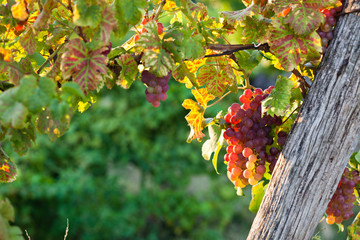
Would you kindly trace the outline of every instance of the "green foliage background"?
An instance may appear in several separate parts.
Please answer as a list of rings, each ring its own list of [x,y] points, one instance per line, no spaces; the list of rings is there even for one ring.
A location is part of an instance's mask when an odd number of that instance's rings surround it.
[[[185,142],[189,129],[184,118],[187,113],[181,106],[181,100],[187,97],[188,92],[181,84],[171,81],[169,93],[169,98],[157,110],[145,102],[144,86],[137,81],[130,90],[114,89],[110,91],[103,91],[98,101],[87,111],[74,117],[69,131],[55,143],[50,142],[47,136],[39,137],[35,146],[26,156],[15,159],[21,174],[15,182],[1,186],[0,193],[9,197],[17,211],[16,224],[27,230],[33,239],[59,239],[64,235],[67,217],[70,223],[69,239],[231,239],[234,233],[246,236],[254,216],[246,207],[249,199],[240,201],[233,188],[226,178],[224,165],[219,163],[222,176],[217,176],[210,162],[204,161],[201,156],[201,145],[195,143],[189,144]],[[237,227],[232,231],[233,226]]]

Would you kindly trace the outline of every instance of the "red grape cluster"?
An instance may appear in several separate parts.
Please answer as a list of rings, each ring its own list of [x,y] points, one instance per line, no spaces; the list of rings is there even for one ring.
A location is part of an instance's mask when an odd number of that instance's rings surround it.
[[[329,41],[333,39],[333,29],[336,23],[336,20],[335,15],[339,12],[341,11],[343,6],[342,5],[340,6],[335,8],[329,9],[322,9],[321,12],[325,15],[326,19],[325,23],[321,25],[317,32],[321,38],[322,48],[322,53],[324,53],[329,42]]]
[[[230,124],[224,133],[224,137],[228,143],[227,152],[224,157],[228,172],[228,176],[235,186],[242,188],[249,184],[254,185],[260,181],[266,172],[266,163],[268,163],[270,172],[273,170],[281,150],[280,148],[285,144],[287,133],[281,130],[277,135],[278,149],[274,143],[274,138],[271,131],[273,126],[278,126],[282,125],[282,121],[280,117],[276,116],[272,117],[266,114],[262,114],[261,105],[261,101],[267,97],[271,91],[273,87],[270,87],[263,92],[261,89],[255,89],[254,92],[249,89],[245,90],[238,100],[243,103],[242,107],[239,103],[233,103],[228,109],[228,114],[225,115],[225,121]]]
[[[168,82],[171,76],[171,72],[169,72],[167,76],[162,77],[158,77],[154,74],[153,74],[146,70],[144,70],[141,75],[141,79],[144,84],[146,84],[147,88],[145,91],[146,97],[146,99],[150,104],[151,102],[154,107],[158,107],[160,105],[160,101],[164,101],[168,98],[166,93],[169,89],[169,87]]]
[[[353,215],[353,206],[356,199],[355,192],[354,192],[356,185],[360,183],[360,179],[359,172],[355,170],[350,171],[348,168],[346,168],[339,183],[338,187],[328,205],[326,212],[327,216],[326,220],[328,224],[340,223],[352,217]]]

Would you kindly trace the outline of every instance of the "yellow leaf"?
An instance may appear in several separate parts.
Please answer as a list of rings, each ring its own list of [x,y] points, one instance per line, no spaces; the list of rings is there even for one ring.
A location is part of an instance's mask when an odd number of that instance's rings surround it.
[[[26,21],[28,19],[29,15],[29,14],[25,0],[18,0],[16,4],[11,7],[11,10],[13,17],[20,21]]]
[[[192,90],[193,95],[194,95],[197,102],[194,101],[190,99],[185,99],[182,105],[185,109],[189,109],[191,110],[189,114],[185,117],[191,129],[191,131],[187,140],[189,142],[190,142],[194,139],[198,139],[200,141],[206,135],[202,132],[204,125],[204,120],[205,122],[204,114],[207,104],[209,101],[214,99],[215,97],[207,92],[207,90],[203,88],[195,90]]]
[[[10,62],[11,60],[11,50],[3,48],[0,47],[0,60],[1,58],[5,61]]]

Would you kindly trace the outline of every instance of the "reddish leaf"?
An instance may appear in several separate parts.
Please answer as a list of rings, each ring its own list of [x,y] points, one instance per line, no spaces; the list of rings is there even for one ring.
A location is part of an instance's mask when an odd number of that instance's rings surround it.
[[[108,58],[101,54],[105,50],[102,48],[95,50],[90,50],[86,48],[86,47],[80,39],[72,39],[66,46],[67,49],[62,56],[61,67],[62,72],[65,79],[72,77],[74,82],[78,83],[85,94],[89,91],[95,90],[98,86],[102,78],[101,74],[106,74],[107,72],[106,63]]]
[[[36,50],[36,44],[35,35],[33,31],[34,30],[30,28],[21,36],[19,41],[21,45],[26,51],[29,55],[32,55]]]
[[[4,151],[0,148],[0,183],[6,183],[14,181],[16,179],[17,173],[16,165],[12,162]]]
[[[282,66],[286,71],[290,71],[294,69],[298,64],[303,63],[308,60],[315,60],[320,57],[321,47],[321,43],[320,38],[316,32],[314,32],[307,36],[297,36],[288,26],[283,24],[280,19],[274,19],[272,25],[272,29],[270,30],[269,41],[269,45],[273,54],[278,58]]]
[[[100,25],[100,40],[104,42],[104,43],[108,43],[110,39],[110,35],[113,29],[117,24],[117,22],[115,18],[115,14],[113,9],[112,6],[107,6],[104,11]]]

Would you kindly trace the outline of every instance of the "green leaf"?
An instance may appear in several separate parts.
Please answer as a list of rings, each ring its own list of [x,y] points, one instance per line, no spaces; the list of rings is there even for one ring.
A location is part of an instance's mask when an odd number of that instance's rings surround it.
[[[271,92],[269,96],[264,100],[262,102],[262,112],[268,114],[272,116],[276,115],[281,116],[285,114],[286,110],[290,107],[291,91],[291,90],[294,86],[293,82],[288,78],[281,76],[279,76],[275,85],[275,87]]]
[[[168,52],[172,53],[176,62],[182,62],[182,61],[185,57],[185,48],[183,44],[182,43],[183,36],[183,32],[180,31],[176,29],[171,29],[170,31],[166,32],[164,36],[163,35],[162,44],[163,48],[167,50]]]
[[[189,60],[192,60],[203,57],[205,55],[205,51],[202,45],[203,40],[203,36],[199,34],[195,35],[193,35],[189,32],[191,31],[188,31],[184,33],[183,46],[185,46],[185,58]]]
[[[175,63],[173,59],[170,54],[163,49],[158,50],[152,49],[148,49],[144,54],[142,58],[145,63],[145,67],[149,67],[151,72],[155,74],[159,77],[167,76],[169,72],[173,70],[175,67]]]
[[[81,90],[79,85],[73,82],[67,82],[63,84],[61,88],[62,92],[67,93],[71,95],[79,97],[83,100],[87,99],[86,98],[83,91]]]
[[[73,21],[74,21],[75,25],[83,27],[88,26],[94,28],[98,26],[101,21],[102,17],[102,12],[100,6],[95,5],[87,6],[85,0],[78,0],[75,6]]]
[[[9,221],[14,221],[15,217],[15,213],[14,208],[11,204],[9,200],[6,198],[0,200],[0,215],[5,219]]]
[[[134,26],[135,25],[141,20],[142,16],[142,14],[139,8],[145,9],[147,6],[147,1],[145,0],[116,0],[115,3],[115,8],[116,12],[115,16],[120,24],[119,23],[118,30],[116,33],[119,38],[121,38],[125,36],[125,35],[128,31],[130,26]]]
[[[259,14],[260,8],[259,10],[259,6],[254,4],[255,5],[250,5],[250,6],[244,9],[239,10],[230,12],[230,11],[221,12],[221,15],[219,15],[225,19],[223,20],[227,22],[225,23],[235,27],[238,25],[238,23],[244,21],[244,20],[246,17],[250,17],[254,15]]]
[[[265,193],[266,189],[268,185],[263,186],[264,182],[262,181],[256,185],[252,187],[252,199],[249,206],[249,210],[254,213],[257,213]]]
[[[250,75],[252,71],[255,67],[259,65],[260,61],[262,60],[262,56],[259,51],[250,51],[245,50],[237,52],[235,54],[237,61],[238,64],[241,69],[246,75]]]
[[[135,81],[136,77],[139,72],[138,70],[138,66],[134,58],[131,54],[122,54],[117,60],[117,61],[122,68],[118,81],[116,83],[125,89],[128,89],[132,84]]]
[[[272,52],[279,60],[283,68],[287,71],[292,71],[298,65],[307,61],[316,60],[320,58],[321,47],[321,43],[319,35],[315,31],[309,35],[305,36],[300,36],[295,33],[289,26],[278,19],[274,19],[272,22],[272,28],[269,30],[270,32],[268,39],[268,43]]]
[[[9,135],[11,135],[10,141],[12,142],[12,146],[16,152],[20,155],[24,155],[28,150],[31,146],[31,141],[35,142],[35,130],[34,128],[30,123],[27,128],[19,129],[10,129],[9,131]]]

